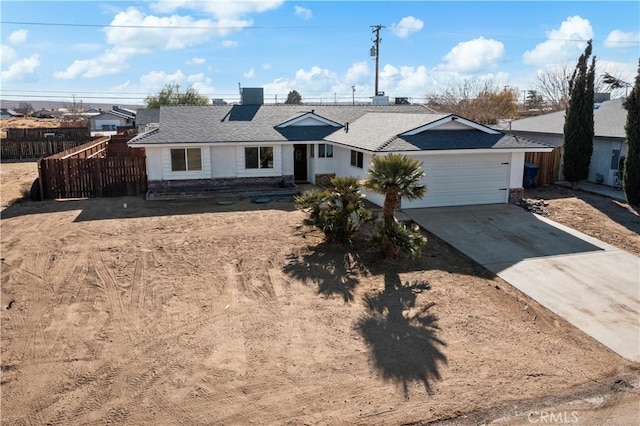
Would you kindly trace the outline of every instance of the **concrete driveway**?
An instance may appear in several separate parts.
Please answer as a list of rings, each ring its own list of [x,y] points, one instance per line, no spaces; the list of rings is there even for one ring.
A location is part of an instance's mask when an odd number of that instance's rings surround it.
[[[631,254],[516,206],[502,204],[492,205],[415,209],[402,210],[408,217],[529,296],[625,358],[640,363],[640,259]]]

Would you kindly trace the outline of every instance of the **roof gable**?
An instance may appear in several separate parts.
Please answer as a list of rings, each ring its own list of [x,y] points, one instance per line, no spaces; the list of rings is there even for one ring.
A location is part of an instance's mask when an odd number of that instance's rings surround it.
[[[500,132],[490,133],[471,128],[467,128],[467,130],[431,130],[411,135],[401,135],[388,143],[382,150],[386,152],[397,151],[421,151],[475,149],[533,149],[547,148],[546,146],[534,141],[521,137],[506,135]]]
[[[488,127],[456,115],[452,114],[403,133],[399,136],[412,136],[427,131],[435,129],[456,131],[457,130],[465,130],[474,129],[489,134],[495,135],[501,133]]]
[[[341,124],[316,114],[313,109],[312,111],[301,115],[286,121],[275,126],[275,127],[279,128],[283,128],[291,126],[330,126],[338,128],[343,126]]]

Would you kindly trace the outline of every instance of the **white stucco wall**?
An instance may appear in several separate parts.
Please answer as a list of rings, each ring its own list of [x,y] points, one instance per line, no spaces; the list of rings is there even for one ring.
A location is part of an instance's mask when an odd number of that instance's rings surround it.
[[[510,167],[509,182],[509,189],[523,188],[523,176],[524,172],[525,152],[512,152],[511,155]]]
[[[147,179],[153,181],[158,181],[163,179],[162,168],[162,148],[150,147],[145,148],[146,157]]]
[[[281,151],[282,175],[294,175],[294,149],[293,145],[282,145],[281,147]],[[306,154],[309,155],[309,153]]]
[[[600,183],[597,175],[601,175],[603,178],[602,184],[612,186],[615,184],[614,180],[615,180],[614,176],[617,171],[617,163],[616,166],[616,170],[611,168],[612,157],[614,150],[621,150],[618,159],[623,156],[626,156],[627,144],[620,141],[608,139],[603,139],[595,138],[593,145],[593,152],[591,157],[588,180],[592,182]]]
[[[236,148],[232,146],[212,146],[208,149],[210,150],[211,164],[211,176],[214,178],[236,177],[236,166],[237,162],[236,157]]]
[[[318,143],[314,144],[310,144],[308,150],[308,154],[310,157],[312,146],[315,154],[314,158],[310,158],[309,165],[312,170],[311,176],[314,176],[316,174],[326,174],[335,173],[336,167],[338,163],[338,159],[336,155],[336,146],[331,144],[325,144],[333,146],[333,157],[323,157],[318,157]]]

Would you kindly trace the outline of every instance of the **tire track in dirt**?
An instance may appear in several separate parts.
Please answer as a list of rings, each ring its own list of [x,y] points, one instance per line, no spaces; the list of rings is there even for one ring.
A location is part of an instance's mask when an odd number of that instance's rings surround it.
[[[287,293],[284,288],[283,283],[283,275],[281,271],[271,267],[268,271],[270,282],[276,299],[280,300],[287,295]]]
[[[237,264],[230,264],[224,265],[227,272],[227,285],[229,300],[229,307],[236,309],[239,305],[238,282],[238,277],[242,275],[238,269]]]
[[[134,271],[130,291],[130,310],[134,326],[136,330],[140,330],[140,312],[144,309],[146,296],[145,267],[147,260],[147,255],[144,253],[135,260]]]
[[[42,250],[36,249],[35,253],[29,254],[24,258],[22,264],[18,265],[14,265],[16,272],[22,273],[34,278],[38,284],[52,294],[55,293],[54,286],[46,280],[48,257],[48,253],[44,254]]]
[[[51,324],[52,309],[51,304],[40,300],[37,300],[32,303],[27,302],[24,316],[20,316],[20,326],[21,330],[20,334],[24,335],[24,342],[20,351],[17,357],[20,361],[28,360],[32,363],[37,360],[48,359],[47,347],[51,346],[47,344],[47,337],[44,330]]]
[[[108,305],[113,311],[118,321],[116,327],[121,331],[125,331],[129,336],[130,341],[131,339],[131,334],[128,326],[130,323],[130,319],[128,313],[124,308],[124,304],[120,292],[120,288],[108,269],[105,264],[101,252],[96,253],[91,253],[90,257],[94,266],[97,275],[99,279],[104,285],[100,287],[104,292]]]

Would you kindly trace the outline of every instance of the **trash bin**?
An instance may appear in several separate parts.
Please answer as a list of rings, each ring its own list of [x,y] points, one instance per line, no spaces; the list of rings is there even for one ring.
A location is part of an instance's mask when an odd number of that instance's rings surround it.
[[[523,188],[535,188],[535,179],[539,170],[539,166],[532,163],[525,162],[524,165]]]

